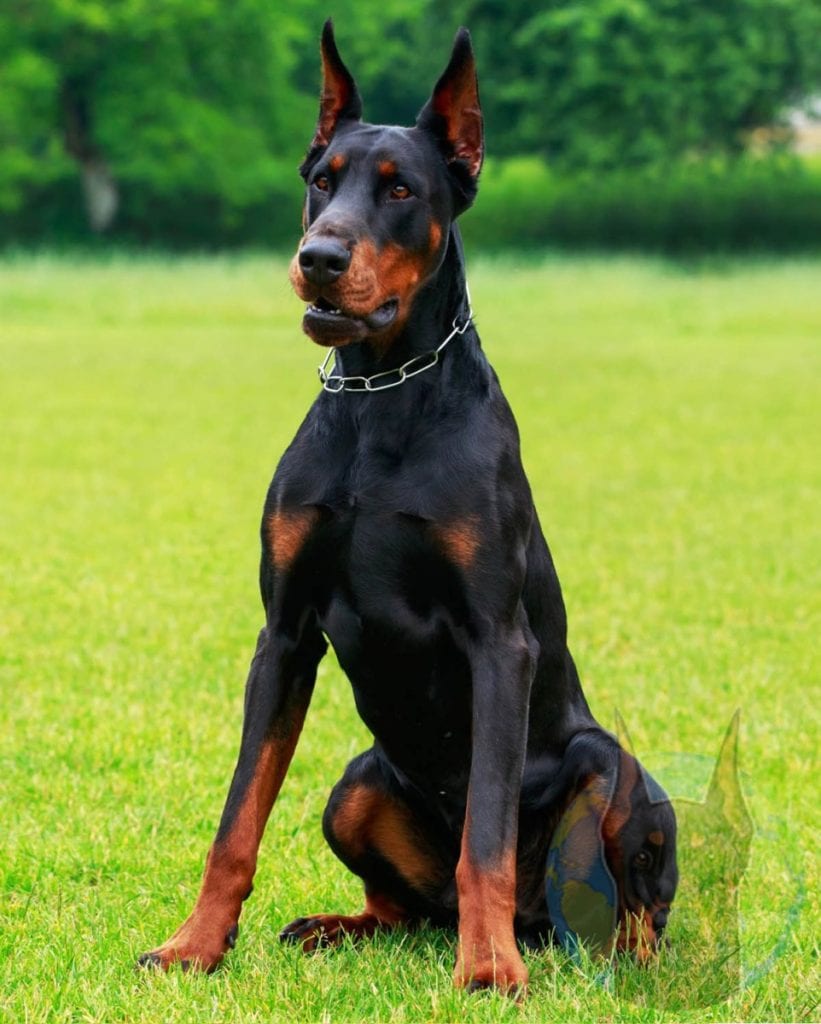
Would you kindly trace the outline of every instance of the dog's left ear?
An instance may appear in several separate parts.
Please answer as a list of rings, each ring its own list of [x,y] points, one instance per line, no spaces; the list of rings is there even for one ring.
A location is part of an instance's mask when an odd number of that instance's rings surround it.
[[[300,171],[304,176],[318,154],[328,146],[339,124],[344,121],[359,121],[362,115],[362,103],[355,80],[341,58],[335,41],[332,19],[328,19],[324,25],[321,40],[321,52],[323,76],[319,115],[314,137]]]
[[[416,124],[436,137],[448,162],[461,161],[473,182],[479,177],[483,159],[483,125],[479,99],[475,62],[469,32],[461,27],[456,36],[449,64],[438,81],[429,100],[419,113]]]

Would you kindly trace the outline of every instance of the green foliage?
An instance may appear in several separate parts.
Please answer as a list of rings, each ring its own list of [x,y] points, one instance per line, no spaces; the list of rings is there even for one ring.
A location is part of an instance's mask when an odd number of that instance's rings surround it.
[[[531,157],[487,161],[476,205],[463,218],[462,229],[468,243],[489,250],[549,247],[652,250],[674,252],[818,250],[821,237],[821,164],[787,158],[695,161],[664,168],[623,169],[606,172],[553,173],[540,159]],[[114,238],[130,245],[147,242],[161,248],[254,246],[291,250],[297,243],[303,186],[290,160],[272,166],[263,198],[232,206],[220,202],[218,195],[192,189],[182,209],[175,194],[136,187],[126,193]],[[39,189],[37,206],[18,215],[0,215],[0,244],[10,245],[23,236],[40,242],[69,243],[87,238],[78,183],[71,177],[58,185]]]
[[[671,167],[618,170],[603,173],[553,173],[537,158],[521,158],[501,162],[489,161],[484,172],[477,205],[464,217],[463,232],[467,240],[485,248],[556,245],[578,247],[663,250],[672,252],[724,250],[782,250],[817,249],[821,238],[821,166],[788,158],[761,160],[754,159],[681,162]]]
[[[652,164],[689,154],[739,152],[752,128],[775,123],[788,102],[798,102],[821,85],[821,5],[815,0],[593,0],[549,0],[535,7],[526,0],[466,0],[462,10],[476,37],[483,68],[483,99],[489,122],[491,151],[497,154],[530,152],[543,155],[552,165],[567,168],[606,168]]]
[[[52,109],[58,76],[54,64],[42,54],[27,46],[13,46],[9,38],[11,26],[0,12],[0,58],[0,92],[0,216],[20,208],[26,201],[26,190],[57,180],[71,172],[70,162],[63,152]]]
[[[0,203],[11,212],[41,199],[44,184],[53,207],[67,210],[77,202],[75,172],[61,147],[68,132],[69,104],[80,123],[74,146],[100,155],[123,191],[122,226],[126,233],[164,237],[191,216],[193,237],[203,233],[203,221],[210,222],[206,238],[231,233],[239,219],[277,199],[277,181],[296,163],[306,130],[315,115],[315,98],[301,95],[290,86],[295,39],[301,41],[304,18],[297,3],[281,14],[257,0],[166,0],[161,5],[139,0],[110,4],[79,0],[41,0],[36,4],[11,0],[0,14],[3,79],[12,101],[0,119],[0,144],[5,148],[0,188]],[[33,192],[25,196],[23,183]]]
[[[79,170],[94,160],[104,165],[118,192],[119,206],[110,234],[121,240],[185,246],[284,244],[298,221],[299,183],[294,171],[312,133],[319,87],[318,32],[329,10],[320,0],[293,0],[285,6],[262,0],[6,0],[0,11],[0,241],[58,241],[88,238]],[[445,12],[431,0],[340,0],[333,9],[340,46],[360,83],[370,120],[411,124],[446,61],[454,30],[461,21],[473,30],[491,156],[526,154],[544,158],[555,173],[567,175],[670,165],[673,159],[707,159],[701,181],[710,180],[713,155],[738,153],[752,128],[776,123],[786,105],[821,89],[821,3],[817,0],[568,0],[550,0],[535,6],[527,0],[458,0]],[[634,178],[597,178],[592,193],[627,187],[625,201],[597,198],[598,217],[615,216],[616,226],[595,228],[590,240],[631,233],[628,211],[643,200],[630,192]],[[579,220],[561,201],[544,240],[570,234],[559,225]],[[770,237],[778,210],[770,217],[754,217],[746,236]],[[690,167],[670,174],[674,181],[690,181]],[[721,245],[726,234],[721,216],[716,231]],[[575,211],[576,192],[561,188]]]
[[[316,114],[319,85],[318,32],[327,11],[317,0],[299,0],[284,7],[252,0],[166,0],[161,5],[135,0],[112,5],[90,0],[11,0],[0,12],[0,86],[5,94],[0,116],[0,240],[68,240],[86,236],[76,167],[65,151],[67,99],[81,107],[89,148],[101,155],[120,189],[121,203],[113,234],[123,239],[174,245],[268,244],[289,241],[299,220],[300,184],[295,170],[310,138]],[[340,38],[368,97],[368,111],[373,120],[413,118],[446,58],[449,38],[420,62],[418,54],[425,51],[425,26],[433,16],[424,0],[409,3],[368,1],[339,8]]]

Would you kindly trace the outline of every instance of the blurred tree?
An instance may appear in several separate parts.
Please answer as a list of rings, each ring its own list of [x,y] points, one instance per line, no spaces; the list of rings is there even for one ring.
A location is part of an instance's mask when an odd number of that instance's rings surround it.
[[[460,14],[475,36],[482,69],[483,98],[491,137],[490,151],[500,154],[527,151],[542,154],[555,165],[572,168],[641,165],[684,155],[740,151],[749,132],[757,126],[772,125],[788,106],[821,88],[821,2],[814,0],[620,0],[545,0],[536,7],[527,0],[460,0]]]
[[[271,0],[2,0],[0,7],[0,237],[75,237],[84,230],[77,210],[98,233],[113,225],[124,236],[173,242],[266,242],[291,237],[298,215],[299,183],[294,170],[312,132],[319,89],[318,33],[328,12],[327,0],[294,0],[276,6]],[[821,88],[821,0],[541,0],[455,0],[446,7],[431,0],[334,0],[333,11],[341,51],[360,83],[368,119],[410,124],[445,64],[457,25],[469,25],[477,48],[489,151],[494,157],[527,152],[563,169],[645,166],[685,155],[737,151],[750,129],[773,123],[787,103]]]
[[[52,108],[58,85],[58,77],[53,63],[24,42],[10,10],[0,7],[0,211],[15,210],[22,202],[26,185],[41,184],[64,173],[66,161],[61,146],[55,138]]]
[[[141,197],[148,217],[153,200],[173,195],[184,206],[187,197],[214,196],[216,217],[230,218],[233,209],[262,199],[279,169],[278,157],[294,162],[300,147],[283,145],[314,115],[314,98],[298,95],[289,82],[294,63],[292,41],[301,38],[311,0],[291,0],[287,12],[254,0],[7,0],[0,9],[0,87],[4,95],[0,125],[3,167],[0,177],[0,202],[8,208],[21,201],[23,187],[50,182],[65,175],[67,158],[76,162],[82,178],[89,223],[94,230],[104,230],[112,221],[124,185]]]
[[[0,212],[35,206],[44,189],[68,181],[79,170],[88,225],[97,232],[107,230],[120,207],[121,219],[148,238],[179,229],[204,239],[234,227],[242,233],[263,205],[284,199],[289,210],[298,185],[294,169],[309,139],[316,114],[320,80],[318,38],[327,10],[321,0],[291,0],[287,7],[262,0],[6,0],[0,9],[0,150]],[[446,61],[456,21],[443,32],[431,0],[339,0],[335,7],[340,43],[361,83],[371,119],[411,122]]]

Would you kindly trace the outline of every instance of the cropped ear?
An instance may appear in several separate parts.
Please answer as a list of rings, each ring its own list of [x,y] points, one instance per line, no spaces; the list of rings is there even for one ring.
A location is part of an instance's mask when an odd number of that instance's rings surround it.
[[[740,711],[737,709],[729,726],[722,745],[707,794],[706,804],[716,816],[730,825],[740,838],[749,841],[752,835],[752,821],[740,783],[738,767],[738,744],[740,717]]]
[[[417,117],[416,126],[431,133],[436,137],[448,162],[460,161],[473,181],[479,177],[483,159],[483,125],[479,99],[475,62],[469,34],[465,28],[460,28],[456,36],[449,64],[435,86],[431,97]]]
[[[558,941],[571,953],[576,953],[581,943],[593,954],[610,954],[617,932],[619,901],[618,887],[605,857],[605,846],[602,835],[602,826],[613,796],[616,779],[614,774],[591,776],[571,801],[554,832],[548,853],[546,868],[546,897],[548,913]]]
[[[328,146],[340,122],[347,120],[358,121],[362,115],[362,102],[354,79],[340,57],[335,41],[332,19],[328,19],[324,25],[321,40],[321,52],[323,76],[319,115],[314,137],[309,148],[309,152],[300,170],[303,175],[320,151]]]

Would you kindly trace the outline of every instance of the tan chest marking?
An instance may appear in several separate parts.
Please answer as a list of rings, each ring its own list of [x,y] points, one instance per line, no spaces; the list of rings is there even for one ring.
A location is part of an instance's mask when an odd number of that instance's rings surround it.
[[[476,522],[469,518],[442,525],[436,525],[433,529],[437,540],[450,560],[462,568],[467,569],[473,564],[480,544],[479,534]]]
[[[310,508],[297,508],[295,509],[281,509],[274,512],[267,520],[267,533],[272,560],[278,570],[287,569],[293,562],[303,547],[318,517],[317,509]]]

